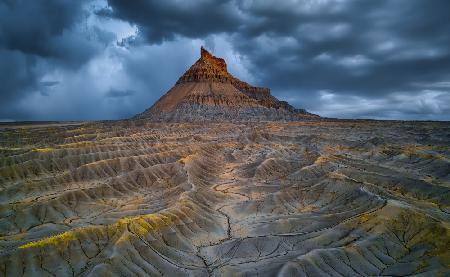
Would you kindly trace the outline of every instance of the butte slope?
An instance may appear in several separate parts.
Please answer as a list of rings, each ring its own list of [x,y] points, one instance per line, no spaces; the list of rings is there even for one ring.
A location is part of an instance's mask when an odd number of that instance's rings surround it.
[[[270,89],[254,87],[232,76],[227,70],[227,66],[225,61],[212,55],[202,47],[201,52],[201,57],[180,77],[174,86],[151,107],[135,117],[162,121],[232,120],[243,121],[276,120],[293,120],[318,118],[302,109],[296,109],[285,101],[280,101],[270,94]]]

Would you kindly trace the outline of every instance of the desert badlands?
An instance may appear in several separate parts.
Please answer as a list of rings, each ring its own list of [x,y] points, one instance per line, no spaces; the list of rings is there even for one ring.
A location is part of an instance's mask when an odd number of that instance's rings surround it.
[[[0,276],[450,276],[450,122],[432,122],[325,119],[272,97],[269,89],[254,87],[229,75],[225,61],[202,49],[200,58],[176,83],[172,89],[149,109],[131,119],[121,121],[21,123],[2,124],[0,134]]]

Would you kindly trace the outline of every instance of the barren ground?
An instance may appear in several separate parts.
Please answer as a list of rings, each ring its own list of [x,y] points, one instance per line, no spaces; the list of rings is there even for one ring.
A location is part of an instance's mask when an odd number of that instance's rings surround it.
[[[354,121],[240,124],[223,123],[185,124],[154,124],[141,121],[95,123],[43,124],[36,126],[0,125],[0,276],[171,276],[186,275],[201,276],[244,275],[277,276],[450,276],[450,123]]]

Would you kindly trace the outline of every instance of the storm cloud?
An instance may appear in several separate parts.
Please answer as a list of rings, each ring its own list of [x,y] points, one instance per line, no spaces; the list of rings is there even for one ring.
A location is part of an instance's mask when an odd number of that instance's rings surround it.
[[[226,59],[232,74],[255,85],[270,87],[275,96],[320,115],[345,118],[450,120],[450,20],[447,14],[450,9],[450,1],[397,0],[363,1],[351,0],[221,1],[211,0],[189,1],[136,1],[114,0],[73,1],[54,0],[50,1],[4,1],[0,3],[0,119],[7,120],[114,119],[132,116],[150,106],[175,83],[176,79],[198,58],[199,47],[203,45]]]

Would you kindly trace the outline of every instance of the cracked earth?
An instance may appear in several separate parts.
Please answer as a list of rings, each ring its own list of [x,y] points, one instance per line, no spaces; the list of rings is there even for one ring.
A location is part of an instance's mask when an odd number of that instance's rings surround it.
[[[230,123],[176,124],[151,123],[144,121],[123,121],[51,125],[0,126],[0,276],[300,276],[448,276],[450,272],[450,124],[434,122],[401,122],[349,121],[234,124]]]

